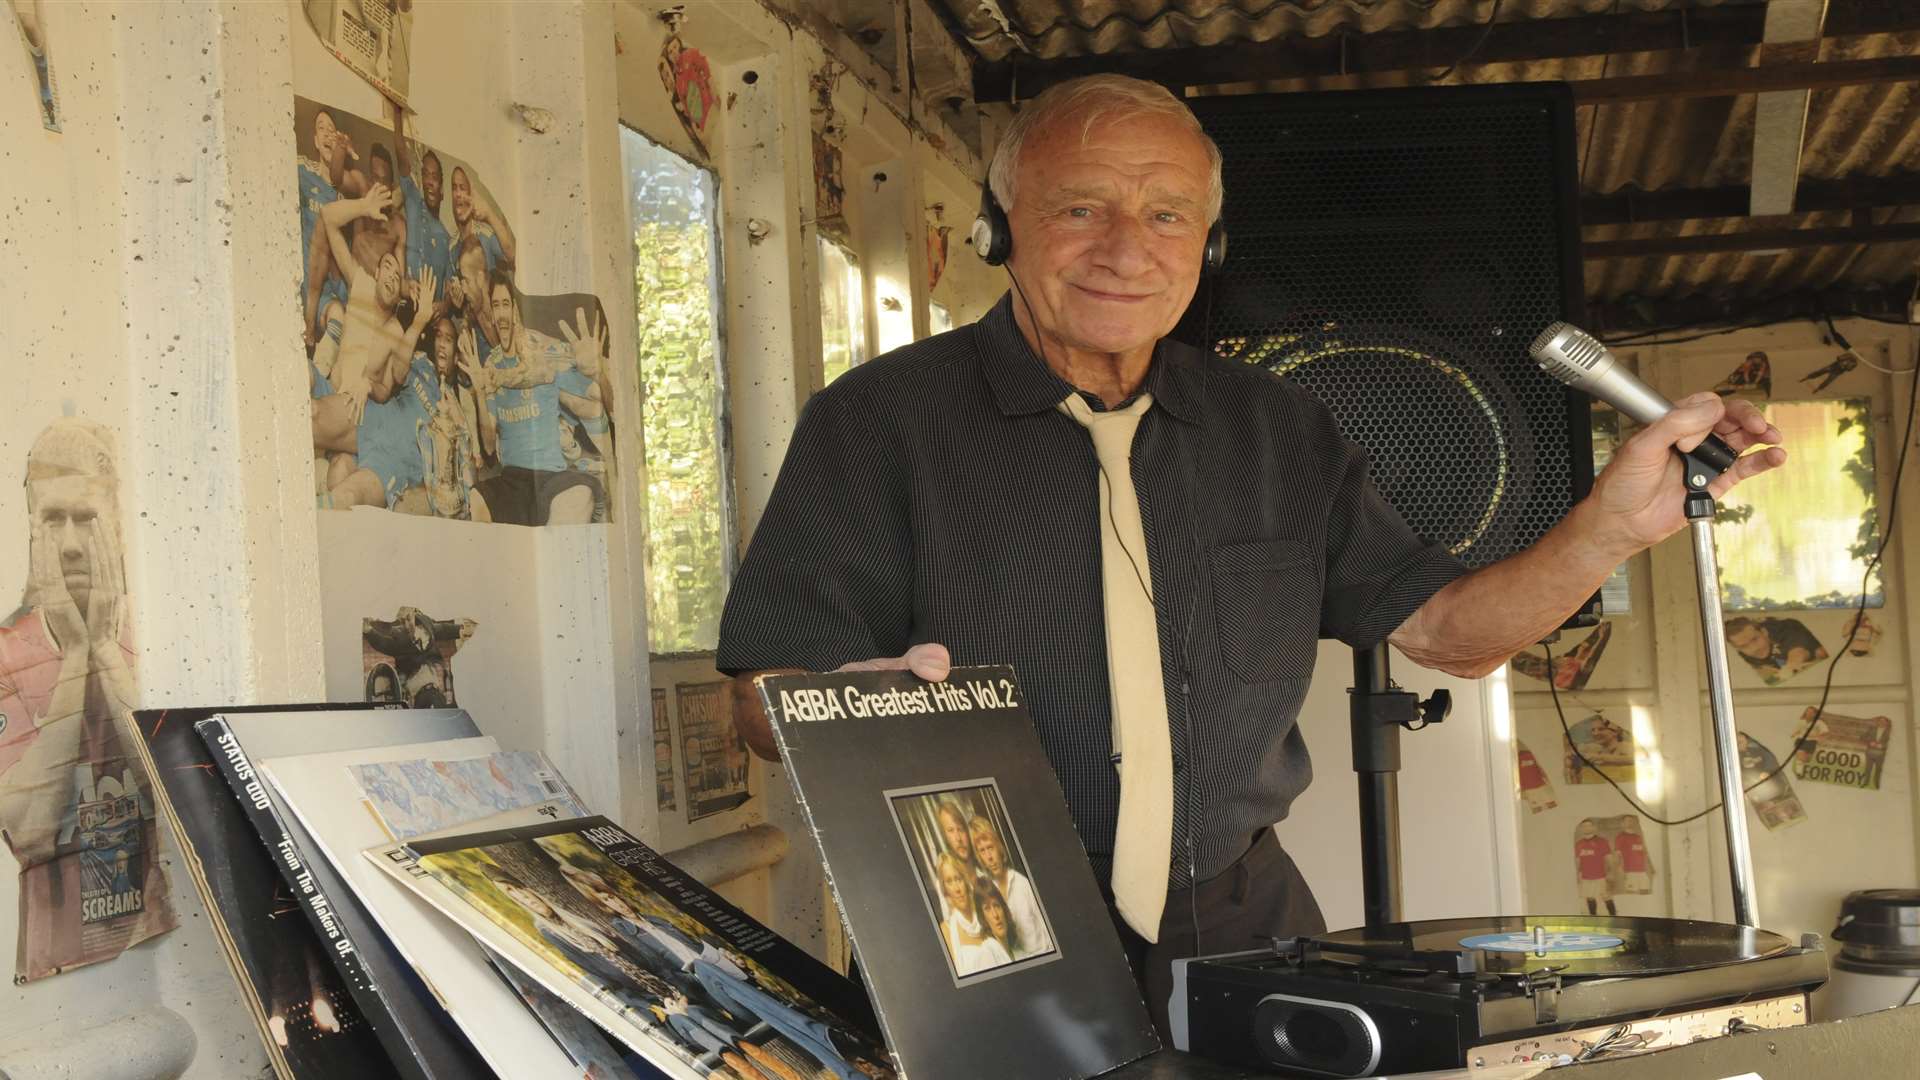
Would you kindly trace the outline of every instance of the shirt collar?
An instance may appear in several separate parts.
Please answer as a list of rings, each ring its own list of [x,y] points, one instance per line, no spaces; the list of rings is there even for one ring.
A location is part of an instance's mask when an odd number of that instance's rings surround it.
[[[1057,376],[1034,352],[1019,329],[1013,314],[1010,292],[975,324],[975,338],[986,377],[1001,411],[1008,416],[1029,415],[1053,409],[1076,389]],[[1151,393],[1156,404],[1181,421],[1194,424],[1200,423],[1200,374],[1195,349],[1164,338],[1156,345],[1154,359],[1140,390]],[[1094,401],[1096,410],[1106,406]]]

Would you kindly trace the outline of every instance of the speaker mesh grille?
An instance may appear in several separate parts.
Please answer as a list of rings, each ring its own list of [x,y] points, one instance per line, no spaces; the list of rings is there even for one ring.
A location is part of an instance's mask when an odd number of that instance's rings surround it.
[[[1278,371],[1329,405],[1345,434],[1369,450],[1373,478],[1385,497],[1421,536],[1446,544],[1471,565],[1482,565],[1528,546],[1564,515],[1590,483],[1591,454],[1585,429],[1585,402],[1537,369],[1525,350],[1535,335],[1552,321],[1578,318],[1578,262],[1563,259],[1562,238],[1572,200],[1562,194],[1570,108],[1555,91],[1504,87],[1499,94],[1470,90],[1208,97],[1189,101],[1223,151],[1230,255],[1225,272],[1203,289],[1181,332],[1190,340],[1210,339],[1217,352]]]

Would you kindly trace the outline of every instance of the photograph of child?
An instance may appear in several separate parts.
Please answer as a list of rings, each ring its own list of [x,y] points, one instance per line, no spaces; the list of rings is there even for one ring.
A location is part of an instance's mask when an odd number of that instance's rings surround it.
[[[994,781],[979,780],[948,786],[886,792],[903,844],[919,878],[929,914],[955,979],[960,981],[1058,955],[1054,936]]]

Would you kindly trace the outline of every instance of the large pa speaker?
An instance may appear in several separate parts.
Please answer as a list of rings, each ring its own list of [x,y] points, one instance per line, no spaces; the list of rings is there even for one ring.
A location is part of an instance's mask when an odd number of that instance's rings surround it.
[[[1488,87],[1200,97],[1187,100],[1223,153],[1229,254],[1223,272],[1204,282],[1175,336],[1290,378],[1329,406],[1346,436],[1367,448],[1375,485],[1420,536],[1443,543],[1471,566],[1490,563],[1532,544],[1590,489],[1593,472],[1587,399],[1540,372],[1526,352],[1536,333],[1555,320],[1583,321],[1572,98],[1562,83]]]

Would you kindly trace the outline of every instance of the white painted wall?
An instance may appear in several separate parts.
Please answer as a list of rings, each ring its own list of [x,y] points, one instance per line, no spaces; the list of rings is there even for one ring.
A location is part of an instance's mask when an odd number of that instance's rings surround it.
[[[252,360],[295,341],[264,308],[291,301],[289,281],[252,272],[297,264],[297,244],[283,219],[294,200],[285,153],[261,150],[262,133],[283,126],[291,106],[286,64],[258,63],[287,51],[287,9],[279,5],[47,5],[42,12],[65,116],[62,134],[45,132],[29,108],[0,109],[0,141],[9,175],[0,261],[0,336],[9,350],[7,422],[0,425],[0,476],[20,478],[27,446],[51,418],[72,412],[106,424],[120,436],[122,515],[142,700],[149,705],[317,694],[318,603],[311,518],[285,496],[285,467],[298,461],[304,430],[284,427],[273,409],[242,408],[242,403],[299,394],[301,379]],[[265,1061],[252,1027],[231,1022],[241,1007],[225,962],[167,838],[162,846],[182,927],[107,963],[0,992],[0,1063],[26,1042],[89,1032],[85,1046],[112,1046],[116,1030],[143,1032],[158,1065],[187,1048],[193,1077],[253,1075]],[[24,490],[9,478],[0,490],[0,591],[24,585],[27,564]],[[12,864],[0,856],[0,933],[11,941],[18,913]],[[0,49],[0,83],[21,96],[31,84],[20,49]],[[117,1050],[113,1065],[124,1075],[145,1075]],[[67,1063],[80,1076],[103,1064],[76,1057]]]
[[[1402,735],[1402,769],[1397,779],[1401,808],[1403,919],[1422,919],[1517,913],[1524,909],[1514,845],[1515,813],[1510,776],[1501,769],[1510,758],[1510,700],[1502,674],[1474,682],[1419,668],[1394,652],[1391,670],[1396,683],[1424,699],[1441,687],[1453,695],[1453,712],[1444,723]],[[1352,768],[1348,689],[1352,684],[1352,649],[1332,640],[1320,644],[1313,680],[1299,720],[1313,762],[1314,780],[1276,831],[1312,887],[1331,929],[1364,923],[1357,780]]]

